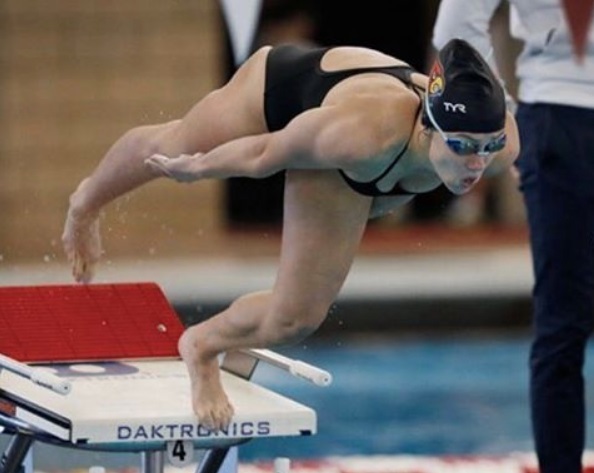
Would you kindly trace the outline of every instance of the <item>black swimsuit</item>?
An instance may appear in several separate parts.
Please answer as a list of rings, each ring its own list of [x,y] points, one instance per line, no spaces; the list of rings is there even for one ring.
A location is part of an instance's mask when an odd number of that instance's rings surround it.
[[[265,117],[269,131],[276,131],[282,129],[296,116],[306,110],[320,106],[328,91],[341,81],[354,75],[371,72],[384,73],[397,78],[421,96],[411,79],[411,74],[416,71],[408,65],[385,67],[368,67],[335,71],[323,71],[320,66],[321,59],[329,48],[311,48],[293,45],[281,45],[273,48],[268,54],[266,69],[266,82],[264,104]],[[397,184],[390,190],[386,192],[379,190],[376,184],[389,173],[408,149],[408,141],[403,149],[389,166],[378,177],[368,182],[359,182],[350,178],[340,169],[340,173],[351,188],[360,194],[372,196],[414,195],[415,193],[404,190]]]

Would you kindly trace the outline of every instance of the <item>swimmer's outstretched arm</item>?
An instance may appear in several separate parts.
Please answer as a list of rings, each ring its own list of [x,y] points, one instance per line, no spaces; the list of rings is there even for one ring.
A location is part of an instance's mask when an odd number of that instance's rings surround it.
[[[150,144],[158,142],[159,135],[174,127],[177,122],[171,122],[162,125],[144,126],[135,128],[129,131],[116,141],[90,176],[83,180],[70,197],[69,206],[62,236],[63,248],[72,267],[73,278],[78,282],[89,282],[93,276],[94,267],[101,255],[102,250],[99,232],[99,213],[104,206],[120,196],[159,176],[144,165],[145,158],[155,152],[155,148]]]
[[[153,179],[159,176],[145,166],[143,161],[155,151],[151,143],[158,143],[160,134],[164,134],[178,123],[178,120],[160,125],[153,125],[137,127],[130,130],[118,139],[107,152],[99,164],[88,178],[84,180],[71,197],[70,202],[70,211],[78,213],[82,217],[95,217],[104,206],[119,197]]]
[[[223,144],[205,153],[187,154],[176,156],[167,156],[163,154],[155,154],[146,160],[146,165],[160,175],[182,182],[191,182],[202,179],[214,178],[221,179],[234,177],[264,178],[286,169],[347,169],[357,165],[357,161],[363,157],[375,154],[383,143],[377,139],[377,132],[368,116],[360,110],[353,111],[350,106],[330,106],[309,110],[298,116],[280,131],[242,137]]]

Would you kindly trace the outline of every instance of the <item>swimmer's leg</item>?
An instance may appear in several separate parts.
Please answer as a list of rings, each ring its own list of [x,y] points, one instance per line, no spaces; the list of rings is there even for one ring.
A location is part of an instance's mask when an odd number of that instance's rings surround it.
[[[297,342],[313,332],[323,322],[349,271],[368,218],[371,199],[354,193],[335,171],[289,171],[285,188],[284,222],[280,263],[273,290],[249,294],[238,299],[227,309],[207,320],[186,330],[179,343],[179,351],[188,368],[192,384],[194,409],[201,423],[212,428],[218,429],[228,424],[232,416],[232,408],[221,384],[216,356],[222,352],[242,348],[259,348],[276,346]]]

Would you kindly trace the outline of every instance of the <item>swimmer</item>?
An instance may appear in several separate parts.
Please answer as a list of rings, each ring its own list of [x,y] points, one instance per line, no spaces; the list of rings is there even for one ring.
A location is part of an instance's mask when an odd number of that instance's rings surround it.
[[[440,50],[429,76],[421,74],[402,61],[374,50],[358,47],[307,47],[288,44],[258,49],[224,86],[206,95],[181,119],[161,124],[133,128],[116,141],[89,177],[83,180],[71,196],[62,241],[76,281],[90,282],[101,252],[98,216],[104,205],[156,178],[164,177],[187,183],[209,178],[223,179],[233,177],[263,178],[285,170],[284,214],[280,260],[275,282],[270,289],[241,296],[219,314],[186,329],[179,341],[179,350],[190,375],[194,411],[202,424],[216,431],[229,423],[234,412],[221,384],[217,355],[235,349],[272,347],[298,342],[315,331],[326,317],[349,272],[368,220],[386,213],[443,184],[454,194],[468,193],[486,173],[496,173],[509,168],[519,153],[518,133],[513,116],[506,111],[503,88],[485,61],[467,42],[453,39]]]

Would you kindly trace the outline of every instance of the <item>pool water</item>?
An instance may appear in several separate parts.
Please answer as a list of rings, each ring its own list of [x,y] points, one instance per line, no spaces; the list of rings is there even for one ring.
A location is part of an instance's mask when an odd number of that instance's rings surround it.
[[[255,380],[314,408],[318,414],[318,434],[309,438],[283,439],[265,439],[247,444],[240,449],[241,460],[250,461],[284,455],[293,458],[317,458],[336,455],[411,454],[444,455],[504,454],[517,451],[532,451],[528,398],[528,358],[530,339],[526,336],[489,336],[400,339],[396,338],[364,339],[297,347],[282,352],[288,356],[306,361],[330,371],[334,378],[333,384],[324,389],[290,377],[272,368],[261,369],[255,376]],[[593,411],[594,391],[588,399],[589,412]],[[588,424],[594,426],[594,419],[590,416]],[[590,346],[588,360],[594,357]]]

